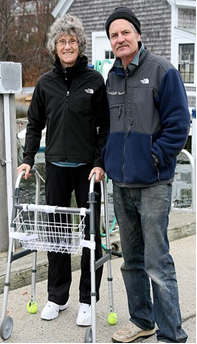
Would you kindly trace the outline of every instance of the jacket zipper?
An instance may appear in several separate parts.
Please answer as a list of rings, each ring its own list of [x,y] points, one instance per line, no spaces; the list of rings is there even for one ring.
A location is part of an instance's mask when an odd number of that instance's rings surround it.
[[[124,174],[125,162],[125,158],[126,142],[126,136],[128,136],[129,132],[127,135],[125,132],[124,141],[124,145],[123,160],[122,174],[123,182],[124,180]],[[125,80],[125,94],[127,94],[127,83],[128,73],[126,69],[125,75],[126,73]],[[127,109],[126,105],[127,103],[125,100],[125,114],[127,114]]]
[[[155,165],[155,168],[157,172],[157,178],[159,182],[160,180],[160,175],[159,170],[157,165]],[[152,135],[151,137],[151,144],[150,151],[152,147]]]
[[[66,140],[67,141],[67,132],[68,124],[67,126],[68,116],[68,106],[69,96],[69,92],[67,89],[66,96],[66,102],[65,100],[66,104],[66,119],[65,134]],[[68,145],[67,142],[66,142],[65,149],[65,161],[67,161],[67,154],[66,150]]]

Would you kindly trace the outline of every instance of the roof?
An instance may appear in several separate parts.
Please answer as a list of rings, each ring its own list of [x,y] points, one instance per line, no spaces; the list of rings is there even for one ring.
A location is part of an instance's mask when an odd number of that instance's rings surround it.
[[[58,17],[62,17],[68,10],[74,1],[75,0],[60,0],[57,4],[52,12],[52,14],[55,18]]]

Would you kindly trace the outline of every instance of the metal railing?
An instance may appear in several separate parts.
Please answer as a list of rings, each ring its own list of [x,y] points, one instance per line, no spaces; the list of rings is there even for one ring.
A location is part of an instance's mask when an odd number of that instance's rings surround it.
[[[182,211],[195,213],[196,211],[196,188],[195,171],[195,163],[193,158],[191,154],[185,149],[184,149],[180,152],[187,156],[188,159],[191,167],[191,198],[192,198],[191,202],[191,206],[189,207],[179,207],[181,208],[175,207],[172,203],[172,211]]]

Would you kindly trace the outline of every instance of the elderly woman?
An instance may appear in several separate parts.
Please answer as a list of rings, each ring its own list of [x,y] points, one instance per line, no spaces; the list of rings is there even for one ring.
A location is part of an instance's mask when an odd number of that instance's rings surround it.
[[[75,16],[66,15],[62,18],[58,18],[51,27],[48,37],[48,50],[55,59],[54,69],[42,75],[36,86],[28,112],[28,121],[23,162],[18,168],[18,173],[25,170],[25,178],[29,177],[31,169],[34,163],[34,158],[39,148],[42,129],[47,126],[45,155],[46,165],[46,204],[69,207],[73,190],[75,191],[76,202],[78,207],[88,207],[87,203],[90,180],[94,172],[96,174],[95,181],[98,182],[104,178],[104,172],[101,160],[101,149],[105,143],[109,124],[106,103],[105,85],[102,75],[88,66],[87,58],[84,54],[86,46],[86,38],[81,21]],[[67,309],[71,279],[71,255],[67,254],[48,252],[48,301],[41,313],[41,318],[49,321],[58,317],[60,311]],[[89,248],[83,248],[81,259],[81,276],[79,290],[79,311],[76,323],[81,326],[91,326],[91,299],[90,252]],[[95,183],[95,190],[98,194],[96,208],[96,248],[95,255],[97,261],[102,255],[100,232],[100,183]],[[97,302],[99,298],[99,290],[102,273],[102,266],[96,271],[96,280]],[[89,224],[87,220],[85,231],[86,239],[89,239]]]

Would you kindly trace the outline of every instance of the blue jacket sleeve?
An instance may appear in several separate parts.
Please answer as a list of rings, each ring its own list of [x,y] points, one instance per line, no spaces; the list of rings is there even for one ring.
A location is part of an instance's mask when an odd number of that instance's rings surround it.
[[[189,133],[190,123],[190,117],[186,92],[180,74],[176,69],[172,68],[167,71],[164,75],[161,82],[158,93],[155,99],[155,102],[159,112],[161,124],[161,133],[153,144],[152,149],[152,153],[158,157],[160,166],[164,166],[170,162],[172,158],[178,155],[184,147]]]

